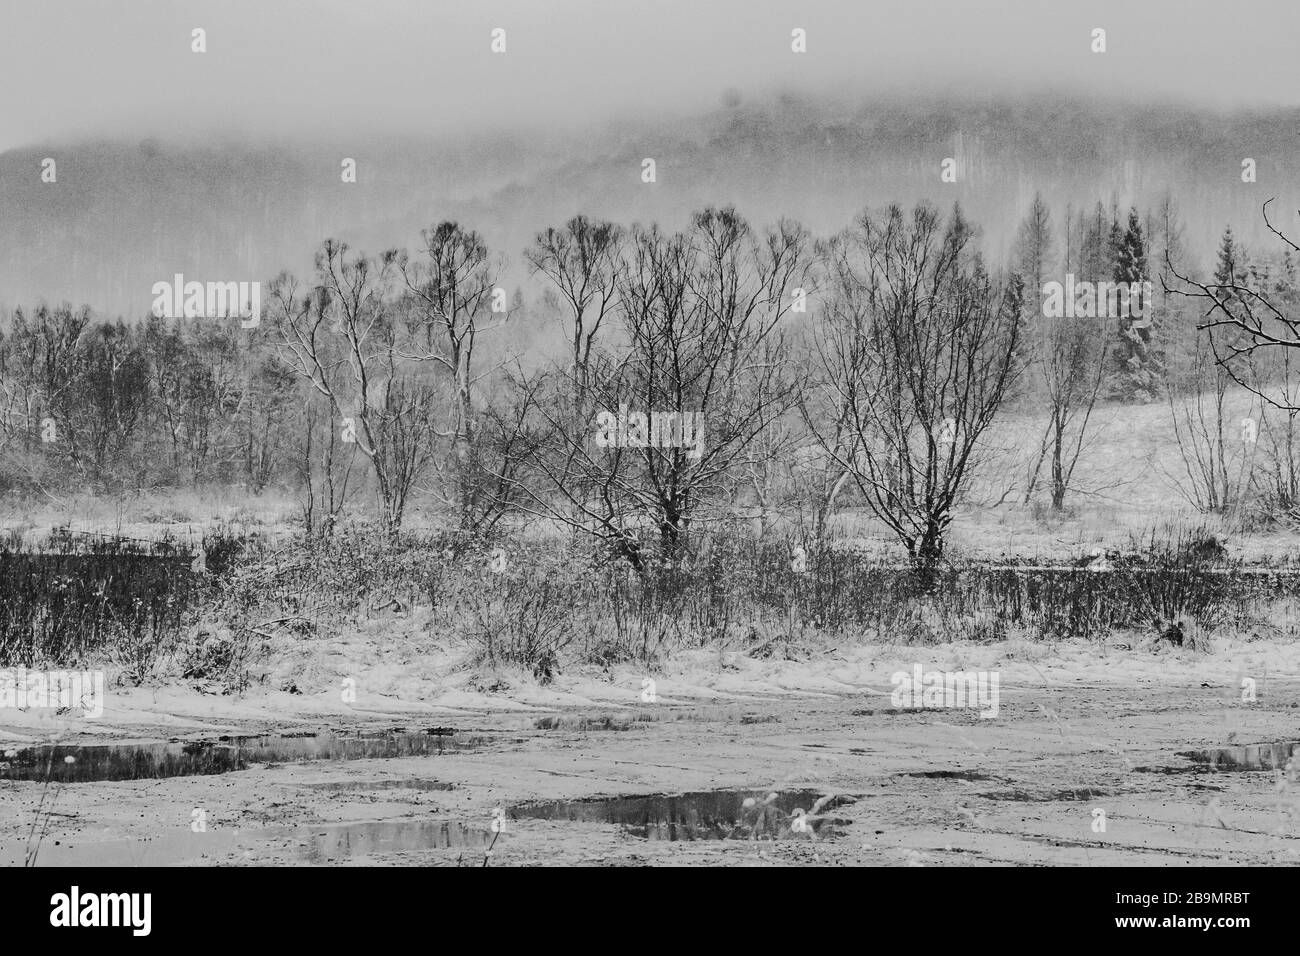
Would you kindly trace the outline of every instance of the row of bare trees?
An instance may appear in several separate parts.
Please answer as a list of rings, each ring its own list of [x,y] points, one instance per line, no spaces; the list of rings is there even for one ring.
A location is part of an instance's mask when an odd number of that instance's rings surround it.
[[[366,256],[333,239],[322,244],[309,280],[282,273],[270,286],[268,320],[251,332],[182,333],[153,319],[137,328],[102,326],[71,310],[36,327],[20,315],[0,344],[0,441],[32,448],[37,423],[52,415],[74,438],[79,462],[103,462],[147,419],[169,440],[173,462],[198,475],[212,455],[241,458],[248,476],[290,475],[299,488],[307,531],[329,534],[357,488],[372,490],[384,531],[397,533],[413,501],[432,502],[464,533],[489,534],[505,520],[536,519],[594,539],[635,566],[687,553],[697,530],[756,507],[761,532],[773,514],[801,514],[813,542],[824,543],[834,510],[850,497],[877,517],[921,565],[941,559],[947,528],[977,473],[996,456],[989,427],[1012,398],[1047,411],[1025,484],[1027,502],[1044,482],[1054,509],[1062,508],[1105,384],[1114,381],[1114,331],[1130,337],[1128,369],[1170,350],[1140,322],[1115,330],[1093,319],[1044,317],[1039,298],[1044,282],[1064,271],[1141,275],[1150,231],[1162,232],[1167,261],[1177,238],[1170,207],[1144,225],[1134,210],[1125,231],[1115,213],[1106,248],[1103,214],[1066,216],[1063,256],[1057,254],[1049,210],[1036,199],[1006,271],[991,271],[979,251],[977,232],[956,207],[946,217],[928,205],[866,213],[840,234],[820,242],[794,221],[755,228],[732,208],[704,208],[681,231],[576,218],[538,234],[525,256],[563,333],[564,356],[549,362],[514,346],[522,300],[507,304],[499,283],[505,267],[476,232],[449,221],[423,231],[418,248]],[[1220,369],[1293,411],[1286,371],[1260,355],[1263,345],[1291,347],[1297,336],[1277,301],[1229,278],[1202,285],[1176,277],[1211,302],[1205,344]]]
[[[815,535],[823,538],[835,500],[849,485],[919,561],[938,560],[952,511],[981,455],[981,440],[1016,377],[1024,293],[1019,278],[992,276],[975,250],[975,231],[956,208],[948,219],[925,205],[864,216],[845,233],[820,244],[792,221],[757,230],[732,208],[704,209],[679,233],[639,224],[628,229],[580,216],[538,235],[526,259],[554,287],[566,340],[566,360],[540,367],[497,349],[482,370],[475,364],[480,337],[508,319],[491,308],[497,274],[480,237],[450,222],[425,231],[419,256],[390,252],[372,260],[330,241],[320,251],[309,289],[282,275],[271,292],[273,323],[285,360],[328,406],[370,467],[384,525],[396,532],[414,488],[432,470],[465,531],[487,531],[507,513],[527,514],[596,538],[638,566],[648,553],[675,556],[687,545],[693,526],[722,520],[751,491],[760,501],[793,477],[815,513]],[[596,442],[595,415],[648,415],[659,438]],[[306,473],[312,499],[333,478],[328,460]],[[803,472],[780,479],[772,473],[786,461],[801,462]]]
[[[250,350],[231,327],[213,323],[183,328],[156,318],[134,324],[98,321],[88,308],[41,306],[27,312],[16,310],[0,336],[0,482],[22,487],[77,486],[100,490],[157,483],[180,484],[199,480],[242,481],[254,492],[265,486],[281,466],[279,423],[292,403],[292,378],[267,350]]]

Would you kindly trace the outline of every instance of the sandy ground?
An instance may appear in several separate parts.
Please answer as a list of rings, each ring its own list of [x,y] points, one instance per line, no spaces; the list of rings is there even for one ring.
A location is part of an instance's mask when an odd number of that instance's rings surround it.
[[[64,785],[0,781],[0,864],[21,866],[33,821],[49,812],[39,865],[350,863],[483,866],[497,806],[506,812],[489,865],[609,864],[1160,865],[1300,864],[1300,783],[1291,771],[1212,772],[1179,754],[1206,748],[1300,739],[1300,644],[1218,641],[1210,654],[1146,647],[964,645],[830,649],[807,661],[765,661],[714,652],[683,653],[668,673],[565,674],[546,688],[519,677],[490,691],[466,684],[434,688],[425,699],[360,695],[356,704],[340,704],[337,694],[253,693],[237,699],[170,687],[113,692],[99,721],[38,711],[0,711],[0,745],[7,749],[55,739],[65,743],[211,739],[223,733],[448,727],[479,740],[469,749],[411,758],[261,764],[219,775]],[[775,840],[652,840],[610,823],[516,818],[510,810],[529,801],[726,789],[762,794],[799,788],[856,797],[832,815],[846,821],[834,835],[789,834]],[[902,711],[890,705],[891,672],[927,669],[998,671],[999,715],[985,720],[969,709]],[[1242,701],[1242,677],[1256,680],[1256,701]],[[655,679],[655,701],[641,700],[646,675]]]

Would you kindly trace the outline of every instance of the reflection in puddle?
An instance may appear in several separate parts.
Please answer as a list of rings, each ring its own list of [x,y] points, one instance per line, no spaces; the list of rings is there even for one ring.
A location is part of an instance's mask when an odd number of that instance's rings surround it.
[[[402,820],[369,822],[327,826],[300,830],[295,854],[309,862],[323,862],[397,852],[455,848],[486,849],[492,844],[494,834],[486,827],[473,827],[453,821]]]
[[[423,779],[385,778],[376,780],[355,780],[294,783],[294,787],[329,792],[344,792],[401,789],[410,789],[424,791],[447,791],[456,789],[456,785],[449,782]]]
[[[246,769],[249,765],[320,760],[349,760],[424,756],[483,747],[486,738],[463,736],[443,727],[424,732],[411,733],[337,734],[329,731],[308,735],[273,735],[250,737],[223,737],[213,741],[96,745],[91,746],[43,745],[10,751],[0,758],[0,780],[52,781],[70,783],[97,781],[116,781],[216,774]]]
[[[1114,791],[1097,788],[1077,788],[1062,790],[1036,792],[1020,789],[983,793],[979,795],[985,799],[996,801],[1029,802],[1049,802],[1088,801],[1096,798],[1115,795]]]
[[[835,827],[848,825],[849,821],[825,816],[831,810],[855,802],[855,797],[824,795],[815,789],[777,792],[723,790],[686,793],[530,803],[511,809],[511,818],[518,818],[621,825],[631,835],[657,840],[781,839],[836,835]]]
[[[656,719],[650,714],[619,714],[617,715],[583,716],[553,715],[538,718],[532,723],[535,729],[546,730],[587,731],[625,731],[633,728],[636,723],[646,723]]]
[[[967,781],[987,781],[993,779],[990,775],[979,772],[971,771],[938,770],[930,771],[907,772],[904,776],[929,779],[953,779]]]
[[[1252,771],[1284,769],[1300,747],[1300,741],[1243,745],[1180,753],[1181,757],[1187,758],[1197,765],[1196,769],[1207,769],[1213,771]]]
[[[477,827],[454,821],[425,819],[402,819],[311,826],[254,828],[234,830],[214,828],[202,833],[180,830],[157,835],[124,839],[56,841],[47,839],[41,846],[37,864],[43,867],[76,866],[146,866],[257,863],[286,859],[308,863],[326,863],[375,855],[441,849],[487,849],[494,838],[487,826]],[[26,848],[19,842],[0,848],[0,865],[19,865]]]

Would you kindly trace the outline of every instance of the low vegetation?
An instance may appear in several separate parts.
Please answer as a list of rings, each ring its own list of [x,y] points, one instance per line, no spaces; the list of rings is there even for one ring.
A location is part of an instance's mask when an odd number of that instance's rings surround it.
[[[271,548],[260,537],[213,533],[206,541],[206,571],[192,571],[194,557],[166,544],[150,551],[108,540],[86,550],[0,551],[0,588],[5,589],[0,634],[8,658],[30,665],[69,666],[113,661],[134,681],[165,673],[235,692],[266,676],[268,658],[289,645],[345,635],[377,622],[414,621],[426,650],[463,647],[465,664],[488,671],[510,664],[546,683],[564,668],[634,662],[653,669],[674,649],[712,647],[740,650],[754,656],[798,659],[831,642],[1053,641],[1076,637],[1102,642],[1123,634],[1202,649],[1214,633],[1267,632],[1280,604],[1295,600],[1300,578],[1284,567],[1241,567],[1205,532],[1152,532],[1126,549],[1071,566],[1026,557],[999,563],[957,560],[923,575],[914,566],[832,544],[802,554],[794,542],[761,542],[740,534],[710,536],[698,553],[637,570],[627,561],[610,562],[586,545],[407,533],[394,537],[351,526],[334,535]]]

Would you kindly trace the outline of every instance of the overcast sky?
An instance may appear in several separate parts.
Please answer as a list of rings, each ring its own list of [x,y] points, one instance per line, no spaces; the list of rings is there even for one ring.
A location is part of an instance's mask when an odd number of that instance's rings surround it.
[[[295,135],[379,129],[444,132],[472,126],[510,129],[537,123],[561,125],[641,112],[692,112],[715,107],[728,87],[749,95],[780,88],[843,90],[858,99],[878,90],[1030,91],[1049,87],[1156,98],[1175,96],[1212,105],[1300,105],[1299,0],[675,0],[50,0],[0,0],[0,148],[108,134],[130,138],[238,131]],[[1108,53],[1090,53],[1090,31],[1097,26],[1108,30]],[[494,56],[489,49],[492,28],[507,30],[507,53]],[[807,54],[790,52],[790,30],[807,29]],[[190,53],[192,28],[207,29],[207,53]]]

